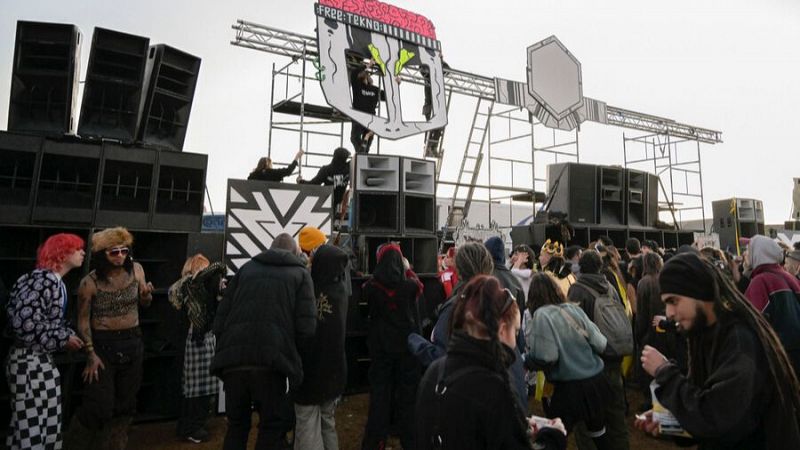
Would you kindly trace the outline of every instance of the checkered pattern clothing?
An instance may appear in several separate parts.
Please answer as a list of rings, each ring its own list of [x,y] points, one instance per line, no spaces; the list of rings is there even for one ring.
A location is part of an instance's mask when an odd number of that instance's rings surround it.
[[[210,374],[210,366],[215,352],[216,338],[212,332],[208,332],[204,334],[202,342],[198,342],[192,338],[192,331],[191,328],[186,340],[184,359],[183,386],[183,393],[184,397],[189,398],[212,395],[216,395],[218,391],[218,379]]]
[[[26,348],[11,348],[5,370],[9,386],[11,406],[11,420],[6,445],[9,449],[49,449],[57,450],[62,448],[61,422],[62,418],[61,401],[60,376],[50,354],[36,352]]]

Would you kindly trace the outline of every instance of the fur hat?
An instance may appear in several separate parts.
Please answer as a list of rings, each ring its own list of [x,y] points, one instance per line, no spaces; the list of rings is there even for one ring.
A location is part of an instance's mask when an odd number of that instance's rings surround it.
[[[314,227],[306,226],[301,229],[298,236],[299,245],[302,251],[308,253],[320,246],[326,243],[327,240],[325,234],[319,229]]]
[[[118,246],[126,246],[130,247],[133,243],[133,237],[127,229],[123,227],[116,227],[114,228],[110,228],[94,233],[91,238],[92,246],[92,252],[97,252]]]

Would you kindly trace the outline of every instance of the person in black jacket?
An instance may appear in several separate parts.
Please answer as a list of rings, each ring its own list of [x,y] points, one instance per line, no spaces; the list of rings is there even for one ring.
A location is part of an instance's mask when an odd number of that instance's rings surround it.
[[[347,364],[345,356],[345,338],[348,303],[351,289],[350,284],[348,258],[345,252],[331,245],[324,244],[313,250],[311,257],[311,271],[317,303],[317,328],[311,350],[303,359],[304,378],[302,383],[293,390],[293,397],[295,405],[296,423],[294,446],[299,449],[338,450],[338,444],[334,415],[337,402],[345,388],[347,376]]]
[[[683,375],[677,366],[652,347],[646,346],[641,355],[642,366],[658,383],[655,394],[659,402],[671,411],[682,427],[698,442],[700,450],[719,449],[800,449],[800,387],[790,361],[777,336],[767,321],[738,290],[735,284],[713,263],[695,253],[675,255],[665,264],[659,276],[661,299],[666,305],[667,316],[676,321],[689,342],[690,355],[688,375]],[[636,420],[636,426],[650,433],[658,434],[658,425],[651,412],[646,412],[644,420]]]
[[[372,115],[374,115],[379,101],[385,101],[386,97],[385,92],[376,86],[374,86],[370,71],[373,65],[371,59],[370,62],[366,67],[360,65],[350,72],[352,92],[353,96],[353,109]],[[351,142],[356,153],[368,153],[371,145],[374,133],[364,126],[356,121],[351,121]]]
[[[452,317],[452,331],[446,357],[438,359],[427,370],[420,384],[417,400],[417,450],[446,449],[452,450],[515,449],[531,449],[532,426],[528,422],[523,411],[516,403],[507,370],[516,357],[513,350],[520,327],[520,312],[516,301],[507,289],[503,289],[497,278],[479,274],[467,284],[456,302]],[[553,420],[537,431],[535,439],[538,448],[553,450],[566,448],[566,437],[560,422]]]
[[[331,163],[320,168],[316,176],[310,180],[305,180],[300,177],[297,178],[297,184],[309,184],[330,186],[334,186],[334,211],[338,211],[338,205],[341,203],[350,181],[350,165],[348,160],[350,153],[346,148],[340,147],[334,150]]]
[[[392,417],[396,417],[399,427],[402,448],[414,450],[413,416],[414,400],[420,375],[419,363],[406,347],[408,335],[418,330],[418,319],[416,315],[416,303],[421,290],[412,273],[407,274],[400,248],[397,244],[387,243],[378,248],[376,257],[377,263],[372,276],[365,284],[362,290],[363,300],[369,304],[368,344],[371,362],[368,374],[370,389],[370,399],[368,417],[362,446],[362,450],[376,450],[384,448]],[[392,410],[393,404],[397,408],[396,415]]]
[[[298,164],[304,152],[301,148],[296,154],[290,165],[284,168],[276,169],[272,168],[272,162],[271,158],[265,157],[260,158],[256,167],[249,175],[247,179],[252,180],[282,182],[284,177],[291,175],[297,167]]]
[[[579,305],[591,321],[597,323],[594,313],[596,297],[589,289],[593,290],[602,295],[608,294],[616,301],[622,303],[617,292],[605,276],[601,274],[604,264],[603,260],[597,250],[588,250],[583,252],[579,260],[580,272],[576,283],[571,286],[568,293],[568,300]],[[612,388],[612,400],[606,404],[606,441],[609,449],[618,450],[627,450],[629,446],[629,435],[625,417],[626,409],[626,398],[621,370],[622,356],[610,356],[605,354],[601,356],[604,362],[604,373]],[[581,443],[581,448],[590,448],[591,440],[584,428],[579,426],[575,429],[576,441]]]
[[[251,424],[251,404],[255,403],[259,416],[259,430],[256,448],[279,448],[286,432],[294,426],[293,407],[287,394],[288,386],[299,386],[303,380],[301,356],[309,353],[315,331],[317,311],[311,275],[297,255],[296,245],[292,237],[285,233],[277,236],[269,249],[254,257],[240,268],[230,283],[217,311],[213,329],[217,342],[216,353],[209,370],[224,381],[228,428],[224,444],[224,450],[245,449]]]

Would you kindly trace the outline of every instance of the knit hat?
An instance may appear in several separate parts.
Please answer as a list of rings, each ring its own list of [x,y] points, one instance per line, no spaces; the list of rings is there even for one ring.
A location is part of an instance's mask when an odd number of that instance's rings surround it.
[[[660,290],[662,294],[674,294],[693,298],[699,300],[709,302],[715,301],[715,292],[713,275],[705,265],[700,255],[693,252],[686,252],[677,254],[666,262],[659,275]]]
[[[492,257],[493,261],[497,264],[501,265],[505,263],[505,246],[501,238],[496,236],[494,236],[487,239],[484,244]]]
[[[306,226],[301,229],[298,236],[299,245],[302,251],[308,253],[320,246],[326,243],[327,239],[324,233],[319,229],[314,227]]]
[[[133,237],[127,229],[123,227],[117,227],[113,228],[110,228],[94,233],[91,238],[92,246],[92,252],[97,252],[111,248],[121,246],[131,246],[133,243]]]

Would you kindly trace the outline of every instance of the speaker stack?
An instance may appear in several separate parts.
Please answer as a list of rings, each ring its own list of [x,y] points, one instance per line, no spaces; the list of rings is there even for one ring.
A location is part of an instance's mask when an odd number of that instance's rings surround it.
[[[362,267],[366,273],[372,272],[375,265],[375,252],[381,244],[391,241],[399,242],[403,253],[418,273],[435,273],[437,248],[435,205],[435,163],[431,161],[387,155],[370,155],[358,154],[355,159],[354,197],[355,209],[353,224],[353,232],[360,235],[362,254]]]
[[[737,248],[737,238],[749,238],[757,234],[765,235],[765,226],[763,206],[762,201],[754,199],[732,198],[712,202],[712,206],[714,225],[713,227],[719,235],[720,247],[734,252]]]

